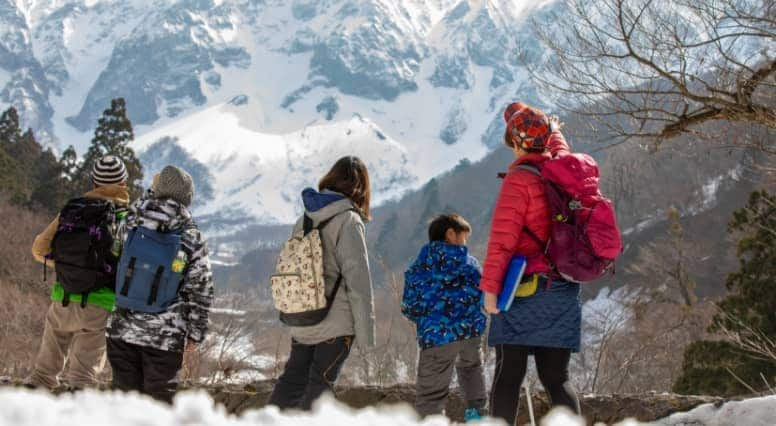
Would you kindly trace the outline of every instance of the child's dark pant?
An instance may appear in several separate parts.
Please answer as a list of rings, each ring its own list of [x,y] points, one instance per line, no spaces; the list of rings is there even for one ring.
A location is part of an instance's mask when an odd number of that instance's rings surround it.
[[[182,366],[183,358],[183,352],[165,351],[153,348],[136,345],[117,339],[109,338],[107,342],[107,354],[113,373],[113,387],[118,390],[127,391],[137,391],[148,395],[158,400],[171,403],[177,389],[177,375]]]
[[[293,341],[290,355],[283,373],[276,384],[267,404],[277,406],[282,409],[290,409],[294,408],[306,410],[310,409],[314,401],[326,391],[333,391],[333,385],[337,378],[343,365],[349,354],[353,340],[353,336],[343,336],[314,345],[306,345]]]
[[[418,366],[418,373],[416,387],[416,399],[415,406],[418,413],[424,416],[442,413],[446,405],[454,368],[457,373],[458,381],[464,393],[468,408],[483,409],[488,401],[484,381],[481,351],[481,337],[449,343],[445,345],[421,350]]]

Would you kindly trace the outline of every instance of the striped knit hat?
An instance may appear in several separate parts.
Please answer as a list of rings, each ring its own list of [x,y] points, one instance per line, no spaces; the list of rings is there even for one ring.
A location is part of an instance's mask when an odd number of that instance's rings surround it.
[[[94,163],[91,176],[94,184],[98,186],[103,186],[124,183],[128,178],[128,172],[122,160],[114,155],[105,155],[96,162]]]

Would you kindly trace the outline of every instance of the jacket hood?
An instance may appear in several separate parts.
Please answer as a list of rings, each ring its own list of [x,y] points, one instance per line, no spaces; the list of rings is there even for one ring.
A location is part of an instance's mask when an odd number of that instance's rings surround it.
[[[179,229],[193,224],[193,219],[190,212],[186,207],[174,200],[166,198],[162,199],[156,198],[152,190],[148,190],[145,195],[135,202],[130,209],[130,214],[135,215],[137,219],[137,224],[144,227],[162,232],[166,232]]]
[[[338,214],[351,209],[359,210],[352,201],[342,194],[329,190],[317,191],[312,188],[306,188],[302,193],[302,199],[305,209],[305,213],[312,219],[314,224],[322,222]]]
[[[468,248],[465,246],[452,245],[442,241],[433,241],[424,246],[419,253],[416,263],[425,266],[430,269],[440,272],[447,272],[454,271],[470,263],[470,256],[468,256]]]
[[[106,185],[104,186],[99,186],[85,194],[86,198],[98,199],[110,201],[122,207],[125,207],[129,205],[129,194],[127,186],[113,185]]]

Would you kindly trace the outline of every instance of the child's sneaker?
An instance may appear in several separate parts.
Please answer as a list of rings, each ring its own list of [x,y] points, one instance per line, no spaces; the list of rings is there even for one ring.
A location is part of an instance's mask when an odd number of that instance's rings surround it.
[[[475,408],[467,408],[464,414],[464,418],[465,422],[469,423],[470,422],[475,422],[479,421],[483,419],[483,417],[481,414],[479,409]]]

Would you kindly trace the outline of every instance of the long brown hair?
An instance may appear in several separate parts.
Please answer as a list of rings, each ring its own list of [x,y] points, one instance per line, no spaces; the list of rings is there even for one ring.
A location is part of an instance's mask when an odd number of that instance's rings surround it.
[[[360,210],[364,217],[371,219],[370,201],[371,197],[371,188],[369,174],[366,166],[360,158],[353,156],[346,156],[338,160],[331,169],[319,182],[319,191],[326,189],[343,194],[353,201]]]

